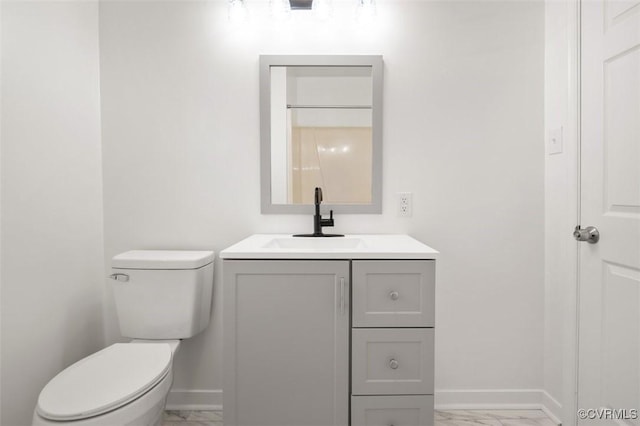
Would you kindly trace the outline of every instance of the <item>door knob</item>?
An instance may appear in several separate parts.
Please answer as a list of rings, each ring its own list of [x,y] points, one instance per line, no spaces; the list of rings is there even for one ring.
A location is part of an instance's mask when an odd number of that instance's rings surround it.
[[[596,244],[599,240],[599,232],[597,228],[592,226],[589,226],[585,228],[581,228],[580,225],[577,225],[574,230],[573,234],[574,238],[578,241],[585,241],[591,244]]]

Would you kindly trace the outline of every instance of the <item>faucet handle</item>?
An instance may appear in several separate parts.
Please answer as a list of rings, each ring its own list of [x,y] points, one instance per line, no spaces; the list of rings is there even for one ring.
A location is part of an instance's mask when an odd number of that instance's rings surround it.
[[[323,219],[323,226],[333,227],[334,225],[333,214],[333,210],[330,210],[330,215],[329,219]]]

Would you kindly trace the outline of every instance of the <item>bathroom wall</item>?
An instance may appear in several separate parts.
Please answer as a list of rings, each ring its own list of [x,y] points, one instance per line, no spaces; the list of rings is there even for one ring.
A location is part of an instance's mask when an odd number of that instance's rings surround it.
[[[22,2],[2,1],[2,47],[1,210],[1,345],[2,399],[0,424],[18,426],[30,424],[39,392],[52,377],[65,367],[103,346],[102,308],[104,271],[103,262],[98,31],[98,6],[92,2]]]
[[[545,8],[545,137],[546,141],[545,170],[545,310],[544,381],[548,398],[545,405],[568,425],[575,416],[575,374],[576,278],[577,252],[576,243],[572,237],[573,228],[579,223],[577,217],[577,165],[576,106],[576,1],[563,2],[547,1]],[[552,152],[549,141],[552,136],[562,138],[562,152]]]
[[[2,74],[1,59],[0,62],[0,197],[2,192],[2,120],[1,116],[2,108],[2,101],[1,103],[2,95]],[[1,236],[2,230],[2,207],[1,196],[0,198],[0,308],[2,303],[2,240]],[[2,340],[0,334],[0,376],[2,373]],[[0,424],[2,420],[2,387],[0,384]],[[0,2],[0,24],[1,26],[2,20],[3,2]],[[2,40],[2,30],[0,25],[0,52],[1,52]],[[0,313],[0,333],[2,329],[2,316]]]
[[[271,23],[266,17],[266,2],[252,2],[251,22],[234,26],[227,21],[226,1],[145,2],[105,2],[100,4],[100,47],[104,184],[105,262],[120,251],[139,248],[221,249],[255,232],[302,232],[311,230],[312,215],[260,215],[258,54],[382,54],[385,62],[384,103],[383,215],[337,215],[335,231],[350,233],[407,233],[440,250],[437,292],[436,383],[439,405],[487,403],[540,403],[543,394],[544,270],[544,40],[544,3],[520,1],[452,2],[379,0],[377,22],[366,29],[351,19],[351,2],[336,1],[335,21],[317,24],[303,12],[289,23]],[[222,385],[222,326],[221,263],[217,260],[212,324],[204,333],[185,343],[176,361],[175,387],[169,403],[219,404]],[[414,210],[411,218],[396,217],[396,192],[413,191]],[[119,340],[111,297],[107,295],[107,341]]]

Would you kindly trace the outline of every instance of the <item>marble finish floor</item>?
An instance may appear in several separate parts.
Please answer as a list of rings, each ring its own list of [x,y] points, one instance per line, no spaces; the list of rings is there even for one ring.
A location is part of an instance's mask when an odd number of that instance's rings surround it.
[[[222,411],[191,411],[165,410],[162,426],[223,426],[222,415]]]
[[[547,417],[543,411],[539,410],[435,410],[435,426],[558,426],[552,420]],[[223,420],[222,411],[183,411],[167,410],[164,416],[163,426],[223,426]]]

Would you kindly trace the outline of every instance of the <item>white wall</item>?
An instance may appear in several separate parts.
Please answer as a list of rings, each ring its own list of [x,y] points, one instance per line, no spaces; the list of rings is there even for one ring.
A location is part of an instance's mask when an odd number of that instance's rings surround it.
[[[2,83],[3,82],[2,75],[3,72],[2,67],[2,58],[0,54],[0,308],[2,304],[2,293],[1,289],[2,283],[2,240],[1,236],[2,226],[2,202],[1,198],[2,176],[2,120],[2,102],[1,102],[3,90]],[[2,372],[2,340],[0,335],[0,376]],[[2,387],[0,384],[0,423],[2,420]],[[0,2],[0,24],[1,26],[2,20],[3,2]],[[2,37],[2,27],[0,26],[0,53],[1,55]],[[0,313],[0,333],[2,329],[2,316]]]
[[[301,232],[312,229],[312,216],[260,215],[258,54],[382,54],[385,62],[383,215],[337,215],[335,231],[351,233],[408,233],[440,250],[437,295],[436,387],[440,404],[486,399],[498,402],[536,399],[543,386],[544,217],[543,78],[544,5],[540,2],[436,2],[379,0],[378,23],[366,32],[336,10],[337,23],[294,22],[271,25],[260,10],[252,11],[253,22],[234,28],[226,21],[226,2],[109,2],[100,4],[100,30],[106,261],[120,251],[137,248],[170,248],[221,249],[254,232]],[[220,263],[216,262],[213,323],[203,334],[185,343],[176,363],[175,388],[214,391],[188,394],[212,402],[222,385]],[[398,219],[394,203],[397,191],[413,191],[414,216]],[[110,298],[107,302],[108,341],[119,339]],[[350,3],[334,2],[336,8],[351,12]],[[502,390],[535,390],[516,393]]]
[[[576,243],[572,237],[573,228],[577,223],[577,165],[576,106],[576,4],[572,1],[560,2],[547,0],[545,10],[545,129],[547,144],[550,132],[562,129],[562,153],[551,154],[547,145],[545,160],[545,308],[544,383],[549,399],[546,404],[564,423],[571,424],[570,418],[575,418],[575,387],[576,299]]]
[[[3,2],[2,25],[2,200],[1,219],[2,269],[1,273],[2,413],[1,424],[15,426],[30,424],[37,397],[45,383],[65,367],[101,347],[104,341],[102,324],[103,264],[101,160],[99,113],[98,3],[84,2]]]

